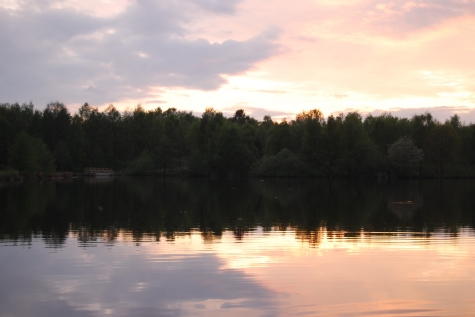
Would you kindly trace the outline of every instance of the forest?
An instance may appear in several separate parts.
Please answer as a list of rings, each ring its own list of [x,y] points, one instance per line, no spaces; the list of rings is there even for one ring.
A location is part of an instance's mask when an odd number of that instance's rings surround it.
[[[325,118],[320,110],[301,111],[293,120],[274,121],[270,116],[265,116],[261,121],[246,114],[244,110],[238,109],[230,119],[212,108],[207,108],[200,117],[172,108],[165,110],[158,108],[148,111],[139,105],[132,110],[120,112],[111,104],[102,111],[86,103],[73,115],[63,103],[55,102],[48,104],[44,110],[35,109],[33,104],[0,104],[0,174],[16,173],[27,176],[46,175],[60,171],[82,173],[85,167],[107,167],[123,174],[136,175],[176,175],[226,177],[262,176],[277,177],[441,177],[463,178],[475,177],[475,124],[463,124],[457,114],[440,123],[428,112],[408,118],[399,118],[386,112],[378,116],[369,115],[364,117],[357,112],[343,113]]]

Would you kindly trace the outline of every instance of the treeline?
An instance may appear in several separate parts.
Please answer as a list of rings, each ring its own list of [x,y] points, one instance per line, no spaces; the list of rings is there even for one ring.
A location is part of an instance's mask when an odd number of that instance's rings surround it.
[[[357,111],[325,118],[319,110],[304,111],[298,114],[294,120],[277,122],[267,115],[260,121],[247,115],[244,110],[239,110],[230,118],[211,108],[207,108],[201,117],[171,108],[165,111],[159,108],[149,111],[144,110],[140,105],[131,111],[119,112],[112,104],[103,111],[86,103],[73,115],[61,102],[50,103],[43,111],[35,109],[32,104],[0,104],[0,170],[15,170],[23,174],[49,173],[56,171],[82,172],[85,167],[106,167],[132,174],[177,174],[220,176],[243,176],[248,175],[271,176],[338,177],[384,177],[390,175],[432,177],[475,177],[475,124],[464,125],[456,114],[444,122],[439,122],[429,113],[414,115],[411,119],[399,118],[387,113],[377,116],[370,115],[364,118]]]

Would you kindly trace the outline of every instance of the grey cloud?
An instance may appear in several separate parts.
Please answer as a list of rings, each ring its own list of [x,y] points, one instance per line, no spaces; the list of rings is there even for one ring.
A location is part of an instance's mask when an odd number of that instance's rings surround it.
[[[126,35],[132,36],[136,35],[147,36],[153,36],[159,34],[172,34],[181,36],[186,34],[186,30],[182,25],[190,19],[188,12],[182,12],[186,9],[177,5],[172,5],[168,2],[145,0],[137,0],[124,12],[110,21],[111,26],[119,28]]]
[[[252,69],[256,63],[280,52],[280,46],[274,42],[279,37],[280,30],[269,30],[245,41],[228,40],[221,43],[211,43],[205,39],[188,39],[192,32],[186,28],[187,23],[196,18],[196,6],[202,7],[213,14],[232,13],[239,1],[230,1],[223,4],[213,0],[182,0],[174,2],[164,2],[145,0],[136,0],[124,12],[113,18],[98,18],[68,9],[52,9],[46,6],[32,9],[27,5],[14,13],[0,8],[0,38],[2,45],[0,64],[0,93],[6,102],[31,100],[38,106],[42,107],[49,101],[58,99],[67,103],[80,103],[88,101],[96,104],[114,102],[122,99],[146,97],[148,87],[178,87],[190,89],[213,90],[227,82],[222,75],[234,75]]]
[[[52,42],[65,42],[74,37],[93,32],[107,26],[107,21],[78,13],[74,11],[65,9],[53,9],[40,12],[28,12],[20,17],[22,18],[16,25],[30,34],[34,33],[41,35],[41,34],[46,35],[47,39]],[[29,29],[22,28],[22,26],[27,26]]]
[[[452,107],[448,106],[444,107],[439,107],[417,108],[412,108],[408,109],[402,108],[394,108],[386,110],[377,109],[366,114],[379,115],[385,112],[390,113],[395,116],[406,118],[411,118],[415,115],[422,114],[426,112],[430,112],[434,118],[442,122],[448,119],[452,116],[456,114],[460,116],[461,120],[467,123],[475,123],[475,109],[464,107]],[[345,114],[348,111],[344,111]]]
[[[404,32],[428,28],[442,23],[448,19],[463,16],[475,15],[475,1],[441,0],[417,0],[412,2],[414,6],[408,6],[406,1],[374,1],[364,8],[364,12],[365,20],[372,24],[378,25],[385,30],[390,30],[398,32]],[[385,10],[378,8],[379,5],[387,5],[389,12]]]
[[[236,11],[236,7],[239,2],[242,2],[242,0],[188,0],[191,2],[196,4],[204,9],[215,12],[224,13],[230,14],[235,12]]]

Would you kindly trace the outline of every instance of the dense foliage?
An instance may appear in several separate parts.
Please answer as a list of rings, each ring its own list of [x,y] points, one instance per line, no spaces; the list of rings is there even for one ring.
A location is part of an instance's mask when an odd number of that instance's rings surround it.
[[[390,175],[413,176],[446,176],[469,177],[475,176],[475,124],[462,124],[457,114],[443,123],[439,122],[428,113],[414,116],[410,119],[396,117],[387,113],[377,116],[368,115],[365,119],[357,112],[329,116],[326,120],[320,110],[302,111],[291,121],[274,122],[270,116],[265,116],[261,122],[249,116],[242,110],[237,110],[232,118],[227,118],[210,107],[200,117],[172,108],[165,111],[159,108],[147,112],[140,105],[131,111],[119,112],[112,104],[103,111],[85,103],[76,114],[71,114],[62,103],[49,103],[43,111],[35,110],[33,104],[0,104],[0,170],[14,169],[24,174],[47,173],[55,170],[81,172],[87,167],[107,167],[132,174],[178,174],[221,176],[263,175],[268,176],[356,177],[360,176],[385,177]]]

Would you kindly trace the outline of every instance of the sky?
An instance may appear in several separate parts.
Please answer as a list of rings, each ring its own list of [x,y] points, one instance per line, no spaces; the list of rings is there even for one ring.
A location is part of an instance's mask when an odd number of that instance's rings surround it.
[[[363,114],[379,114],[386,111],[398,116],[409,117],[429,110],[441,121],[457,112],[465,122],[475,122],[475,0],[416,0],[412,1],[382,0],[279,0],[49,0],[0,0],[0,102],[31,102],[40,110],[53,101],[64,102],[73,113],[85,102],[101,107],[113,104],[120,110],[131,109],[140,103],[145,109],[168,108],[190,111],[198,115],[210,106],[229,116],[239,108],[258,119],[270,114],[274,119],[293,118],[297,112],[318,108],[326,115],[343,112],[358,111]]]

